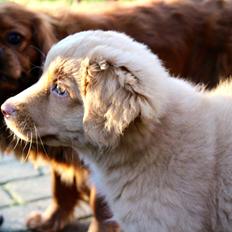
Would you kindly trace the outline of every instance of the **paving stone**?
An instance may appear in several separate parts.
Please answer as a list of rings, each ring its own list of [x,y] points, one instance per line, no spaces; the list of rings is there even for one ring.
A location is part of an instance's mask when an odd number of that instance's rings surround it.
[[[0,153],[0,165],[4,165],[5,163],[15,161],[15,158],[13,154],[10,154],[4,155]]]
[[[51,195],[51,191],[50,176],[46,175],[47,176],[44,176],[22,180],[11,182],[3,186],[19,203],[24,203],[30,201],[34,201],[34,200],[48,197]]]
[[[5,163],[5,164],[0,166],[0,184],[5,182],[14,180],[15,179],[22,179],[31,177],[36,176],[40,175],[39,174],[38,170],[37,170],[33,167],[31,163],[23,163],[15,160],[15,161]]]
[[[40,166],[36,170],[31,163],[21,163],[14,158],[14,156],[0,156],[0,212],[4,217],[4,223],[0,230],[0,232],[30,232],[25,227],[25,221],[27,216],[33,211],[43,211],[50,205],[51,197],[50,199],[51,191],[50,170],[49,166]],[[74,223],[65,228],[63,232],[87,232],[88,225],[91,219],[91,208],[83,201],[75,210],[75,214],[77,219]]]
[[[25,225],[25,221],[30,212],[35,211],[43,211],[47,208],[50,203],[50,199],[46,199],[48,200],[41,200],[23,205],[9,207],[1,210],[1,213],[4,217],[4,223],[1,229],[0,228],[0,232],[10,232],[17,231],[17,232],[26,230]],[[84,210],[88,209],[87,205],[84,204],[86,203],[82,203],[80,209],[75,211],[78,212],[78,216],[81,216],[82,220],[79,222],[86,222],[90,221],[89,214],[90,216],[90,211],[86,212]],[[71,231],[70,227],[67,227],[68,231]],[[83,220],[84,217],[88,217],[84,219]]]
[[[7,208],[1,210],[1,213],[4,217],[4,223],[0,230],[2,232],[10,232],[17,231],[17,232],[25,230],[25,221],[27,217],[30,213],[31,212],[36,210],[43,211],[46,209],[50,202],[50,200],[48,199],[46,200],[42,200],[34,202],[29,204],[16,206]]]
[[[12,199],[11,199],[7,193],[0,188],[0,208],[4,206],[10,205],[14,203]]]

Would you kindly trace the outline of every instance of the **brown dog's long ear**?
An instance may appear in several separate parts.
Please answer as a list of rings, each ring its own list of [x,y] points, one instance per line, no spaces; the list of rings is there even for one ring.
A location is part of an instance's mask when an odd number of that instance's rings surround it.
[[[39,49],[45,56],[49,50],[54,43],[57,42],[57,38],[56,38],[52,24],[52,19],[48,18],[50,17],[43,14],[40,14],[36,15],[33,21],[33,35],[34,43],[37,49]]]

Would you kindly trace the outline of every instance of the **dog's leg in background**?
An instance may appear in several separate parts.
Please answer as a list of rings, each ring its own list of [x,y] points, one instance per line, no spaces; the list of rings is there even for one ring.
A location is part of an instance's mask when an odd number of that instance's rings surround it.
[[[53,189],[53,196],[52,203],[44,213],[36,212],[32,213],[29,217],[27,221],[27,227],[39,231],[60,231],[69,223],[74,220],[74,212],[75,208],[81,200],[85,201],[89,199],[90,203],[93,213],[93,218],[89,227],[88,232],[120,232],[119,227],[117,223],[112,220],[112,214],[104,198],[96,193],[96,189],[92,186],[91,191],[84,183],[84,181],[82,185],[82,177],[75,176],[73,181],[71,183],[67,183],[63,181],[59,173],[53,169],[52,175]],[[81,170],[77,173],[80,174]]]
[[[32,213],[29,217],[27,221],[27,226],[31,229],[35,229],[43,231],[59,231],[73,219],[74,210],[78,202],[81,198],[80,193],[77,188],[75,179],[72,183],[68,184],[62,181],[60,174],[53,169],[52,177],[53,185],[53,201],[47,210],[43,213]]]
[[[109,208],[103,196],[100,195],[96,193],[96,188],[94,187],[91,188],[90,201],[90,205],[93,211],[94,216],[89,228],[88,232],[120,232],[120,230],[119,225],[116,223],[117,222],[112,220],[112,213]]]

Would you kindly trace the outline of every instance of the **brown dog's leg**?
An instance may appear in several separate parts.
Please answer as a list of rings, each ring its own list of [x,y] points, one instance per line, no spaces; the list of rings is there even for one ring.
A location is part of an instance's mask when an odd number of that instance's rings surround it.
[[[91,191],[90,200],[90,204],[92,208],[94,216],[90,225],[88,232],[120,232],[120,230],[119,226],[112,218],[113,215],[112,215],[111,211],[108,206],[103,196],[98,195],[96,192],[96,188],[92,186]]]
[[[79,192],[78,192],[75,179],[73,179],[72,183],[68,184],[63,182],[59,173],[54,170],[52,174],[53,182],[53,201],[47,210],[43,213],[34,213],[29,216],[27,223],[28,228],[33,229],[39,231],[47,231],[52,232],[59,231],[64,228],[65,225],[70,222],[73,217],[74,210],[76,205],[80,199]]]

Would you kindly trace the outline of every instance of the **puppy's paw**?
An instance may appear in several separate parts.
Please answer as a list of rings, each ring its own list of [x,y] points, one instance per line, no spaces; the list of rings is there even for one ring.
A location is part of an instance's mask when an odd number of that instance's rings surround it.
[[[70,222],[72,217],[71,217],[61,210],[55,210],[48,214],[46,213],[36,212],[32,212],[29,216],[26,222],[26,225],[29,229],[40,232],[56,232],[60,231]]]
[[[121,231],[118,224],[114,221],[113,220],[109,220],[101,222],[96,220],[97,219],[93,219],[91,222],[91,223],[89,227],[88,232],[119,232]]]

